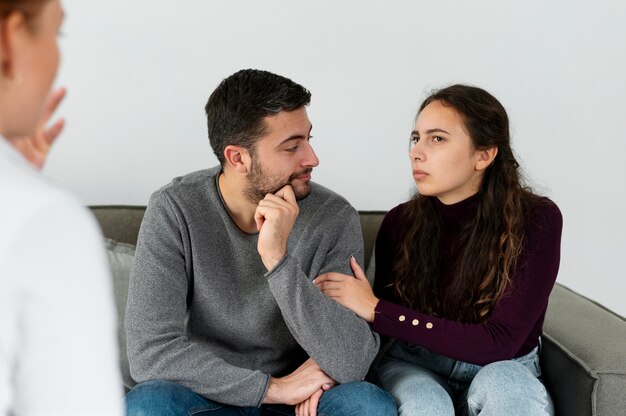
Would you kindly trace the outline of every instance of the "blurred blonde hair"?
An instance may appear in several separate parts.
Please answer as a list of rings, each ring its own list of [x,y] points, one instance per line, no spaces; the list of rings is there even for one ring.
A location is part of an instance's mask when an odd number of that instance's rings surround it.
[[[44,6],[50,0],[0,0],[0,23],[12,13],[17,12],[23,14],[30,27],[33,28],[37,17],[41,12]]]

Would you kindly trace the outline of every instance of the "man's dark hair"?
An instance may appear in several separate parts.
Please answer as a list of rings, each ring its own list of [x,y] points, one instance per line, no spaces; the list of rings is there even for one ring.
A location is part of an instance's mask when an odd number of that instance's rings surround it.
[[[309,104],[311,96],[310,92],[300,85],[284,77],[266,71],[250,69],[246,69],[237,72],[223,80],[210,96],[205,107],[207,117],[208,135],[213,151],[223,167],[225,162],[224,151],[225,147],[229,145],[241,146],[254,153],[254,145],[257,139],[266,133],[266,125],[264,121],[264,117],[284,111],[292,111]]]

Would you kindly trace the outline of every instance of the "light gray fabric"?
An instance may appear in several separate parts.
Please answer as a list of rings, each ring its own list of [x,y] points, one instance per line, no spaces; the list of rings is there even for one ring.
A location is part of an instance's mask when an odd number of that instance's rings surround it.
[[[112,276],[118,320],[118,340],[120,357],[119,358],[120,365],[124,387],[128,390],[135,384],[130,375],[126,347],[126,339],[124,327],[124,322],[127,299],[127,294],[130,274],[135,252],[135,246],[130,244],[117,242],[111,239],[105,239],[105,245]]]
[[[350,272],[349,258],[352,254],[363,265],[363,248],[358,214],[343,198],[316,184],[312,184],[311,194],[299,202],[300,213],[288,241],[287,256],[267,275],[256,248],[258,235],[245,234],[235,226],[225,209],[216,185],[217,167],[178,178],[152,195],[140,230],[136,255],[129,291],[126,325],[131,374],[137,382],[154,379],[166,379],[188,387],[214,401],[240,406],[259,406],[266,392],[269,375],[280,376],[290,373],[310,355],[331,377],[341,383],[362,380],[379,347],[379,337],[372,333],[366,322],[322,294],[310,280],[327,271]]]

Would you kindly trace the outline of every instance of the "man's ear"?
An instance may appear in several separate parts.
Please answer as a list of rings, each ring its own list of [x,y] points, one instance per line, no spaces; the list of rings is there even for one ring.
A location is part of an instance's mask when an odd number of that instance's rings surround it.
[[[0,26],[0,69],[2,76],[11,79],[15,76],[16,72],[15,64],[16,60],[16,53],[18,50],[19,36],[22,35],[25,29],[25,16],[20,12],[14,11],[1,21]]]
[[[233,168],[238,172],[243,173],[247,173],[251,165],[251,159],[248,150],[242,147],[233,145],[229,145],[225,147],[224,152],[225,164]]]
[[[498,153],[498,149],[495,145],[494,147],[486,148],[487,149],[478,150],[478,156],[475,167],[475,170],[479,171],[483,171],[487,169],[493,162]]]

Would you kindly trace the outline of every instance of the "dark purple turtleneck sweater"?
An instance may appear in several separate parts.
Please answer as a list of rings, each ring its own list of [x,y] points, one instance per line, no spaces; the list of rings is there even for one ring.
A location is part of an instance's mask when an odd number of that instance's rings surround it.
[[[559,266],[562,217],[558,207],[549,199],[541,197],[532,209],[527,222],[524,247],[517,262],[517,267],[512,278],[512,286],[494,308],[486,322],[481,324],[462,323],[442,317],[435,317],[401,306],[401,302],[389,286],[393,281],[393,263],[404,233],[403,214],[406,208],[406,203],[393,208],[383,220],[376,242],[375,277],[374,292],[380,300],[376,308],[373,328],[376,332],[422,346],[431,351],[454,359],[481,365],[525,355],[538,345],[550,293],[555,282]],[[453,205],[444,205],[436,199],[436,206],[443,220],[442,245],[444,257],[457,258],[459,250],[455,245],[462,222],[477,211],[478,199],[474,196]],[[454,275],[451,266],[442,266],[442,282],[452,282]]]

